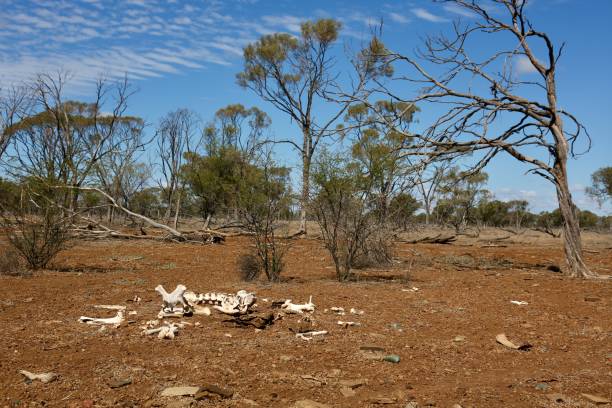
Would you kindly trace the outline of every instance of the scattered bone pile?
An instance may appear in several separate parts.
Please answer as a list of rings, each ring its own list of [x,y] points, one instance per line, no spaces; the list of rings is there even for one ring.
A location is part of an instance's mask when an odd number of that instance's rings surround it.
[[[253,313],[252,309],[256,304],[257,299],[254,294],[241,289],[235,294],[213,292],[197,294],[192,291],[188,291],[185,285],[179,284],[172,292],[168,292],[161,284],[154,289],[162,296],[162,306],[156,320],[148,320],[141,328],[144,335],[156,335],[160,339],[173,339],[178,333],[180,329],[194,324],[183,321],[176,323],[162,320],[168,318],[180,318],[193,315],[211,315],[211,310],[206,305],[211,305],[213,309],[234,317],[240,325],[251,325],[257,327],[264,327],[282,316],[269,313]],[[273,306],[279,307],[284,314],[295,314],[303,316],[300,321],[309,322],[309,328],[296,332],[296,337],[305,340],[311,340],[316,337],[328,334],[327,330],[314,330],[312,316],[316,307],[310,295],[308,302],[303,304],[295,303],[290,299],[273,302]],[[98,305],[94,307],[118,311],[115,317],[101,318],[82,316],[78,320],[84,323],[98,325],[112,325],[116,328],[123,323],[126,307],[119,305]],[[345,327],[352,326],[360,326],[359,322],[345,321],[338,321],[337,324]],[[338,315],[346,315],[343,307],[332,307],[331,311]],[[351,308],[349,313],[353,315],[363,315],[363,311]],[[133,310],[130,314],[137,314]],[[268,302],[267,298],[261,301]],[[201,325],[197,321],[196,326]],[[135,298],[135,302],[140,300]]]

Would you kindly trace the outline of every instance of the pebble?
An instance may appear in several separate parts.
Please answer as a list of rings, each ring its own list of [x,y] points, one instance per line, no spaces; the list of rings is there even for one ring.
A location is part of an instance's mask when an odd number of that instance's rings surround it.
[[[178,396],[194,396],[200,389],[200,387],[184,386],[178,387],[170,387],[166,388],[162,391],[161,396],[167,397]]]
[[[320,403],[310,400],[306,399],[308,400],[302,400],[296,401],[292,408],[332,408],[328,405]]]
[[[536,389],[544,391],[550,388],[550,386],[548,384],[544,383],[537,383],[535,387]]]

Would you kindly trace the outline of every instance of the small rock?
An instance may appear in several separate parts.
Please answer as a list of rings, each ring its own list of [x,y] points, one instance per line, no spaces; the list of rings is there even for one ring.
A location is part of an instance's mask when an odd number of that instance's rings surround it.
[[[246,405],[253,406],[257,406],[260,405],[255,402],[255,401],[248,399],[242,399],[241,402]]]
[[[339,383],[342,387],[353,389],[354,389],[367,384],[369,380],[365,379],[348,379],[346,380],[340,380]]]
[[[548,384],[544,383],[539,383],[537,384],[536,384],[535,388],[539,390],[544,391],[548,390],[551,387]]]
[[[201,389],[194,395],[196,400],[208,399],[212,396],[219,396],[223,398],[231,398],[235,392],[232,390],[226,389],[219,387],[215,385],[206,384],[199,388]]]
[[[603,397],[585,393],[580,394],[585,398],[596,404],[607,404],[612,402],[610,399]]]
[[[171,401],[169,402],[164,405],[165,408],[186,408],[191,407],[192,403],[192,401],[188,399],[179,399],[181,400]]]
[[[466,341],[466,337],[464,336],[458,335],[460,336],[456,336],[453,340],[455,342],[462,342]]]
[[[170,387],[166,388],[162,391],[161,396],[167,397],[180,396],[194,396],[200,389],[200,387],[184,386],[178,387]]]
[[[461,408],[463,407],[459,404],[455,404],[450,408]]]
[[[601,298],[594,296],[585,296],[584,299],[585,301],[590,302],[597,302],[601,301]]]
[[[383,360],[388,362],[395,363],[399,363],[401,359],[399,355],[393,354],[392,354],[384,357]]]
[[[94,405],[94,401],[90,399],[86,400],[83,400],[81,403],[81,407],[84,408],[92,408]]]
[[[306,399],[308,400],[302,400],[296,401],[294,405],[293,404],[293,408],[330,408],[330,406],[325,404],[320,403],[310,400]]]
[[[109,387],[113,389],[120,388],[124,386],[126,386],[132,383],[132,381],[129,377],[124,379],[116,379],[112,380],[108,383]]]
[[[293,358],[290,356],[284,355],[280,355],[279,358],[280,361],[287,362],[292,360]]]
[[[552,393],[547,395],[548,399],[556,403],[562,403],[568,400],[567,397],[561,394],[557,393]]]
[[[356,393],[352,388],[345,387],[342,387],[340,390],[340,393],[345,397],[351,397],[357,394]]]
[[[418,403],[415,401],[411,401],[407,403],[404,408],[418,408]]]
[[[393,323],[389,324],[389,327],[395,330],[399,331],[403,331],[402,325],[399,323]]]
[[[370,402],[374,404],[385,405],[395,404],[398,401],[394,398],[382,397],[376,397],[371,399],[370,398]]]

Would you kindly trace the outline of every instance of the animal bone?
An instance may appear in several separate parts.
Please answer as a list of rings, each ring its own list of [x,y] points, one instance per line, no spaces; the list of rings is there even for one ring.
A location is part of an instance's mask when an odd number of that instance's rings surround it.
[[[56,374],[51,372],[47,373],[43,373],[37,374],[33,373],[23,370],[22,370],[18,372],[28,379],[32,381],[36,380],[40,380],[41,382],[46,384],[47,383],[54,381],[59,376]]]
[[[79,317],[79,321],[84,323],[96,325],[102,325],[106,324],[115,325],[117,328],[124,320],[124,310],[119,310],[116,316],[111,318],[95,318],[83,316]]]
[[[344,308],[340,307],[331,307],[330,310],[336,314],[341,315],[345,315],[345,313]]]
[[[154,289],[162,296],[163,300],[163,311],[168,310],[172,312],[177,304],[180,303],[182,304],[184,310],[190,309],[191,307],[187,300],[185,299],[184,295],[187,288],[183,285],[179,283],[173,292],[169,293],[166,291],[162,285],[159,285]]]
[[[300,339],[308,341],[315,337],[316,336],[324,335],[328,334],[328,332],[323,330],[321,331],[313,331],[302,333],[296,333],[296,338],[300,338]]]
[[[524,301],[521,301],[511,300],[510,303],[521,306],[522,305],[528,305],[528,302]]]
[[[210,308],[197,305],[195,305],[194,308],[194,314],[199,315],[204,315],[209,316],[211,315],[211,311]]]
[[[361,323],[350,321],[337,321],[337,324],[341,326],[344,326],[345,328],[349,326],[360,326],[361,324]]]
[[[178,327],[173,324],[168,324],[161,327],[150,329],[143,330],[143,334],[147,335],[158,334],[158,339],[173,339],[178,332]]]
[[[126,306],[118,305],[94,305],[94,308],[112,310],[126,310]]]
[[[316,306],[312,302],[312,296],[310,296],[308,303],[302,304],[293,304],[290,298],[286,300],[281,307],[286,313],[292,313],[303,314],[304,311],[309,312],[314,312]]]
[[[174,339],[175,336],[178,332],[178,327],[177,327],[173,325],[169,325],[161,328],[160,332],[158,334],[158,339]]]
[[[166,311],[162,308],[162,310],[158,313],[157,317],[158,319],[169,318],[180,318],[184,317],[185,314],[182,308],[170,312]]]
[[[358,310],[354,308],[351,308],[350,311],[351,314],[359,315],[363,315],[364,313],[364,311],[362,310]]]
[[[230,315],[243,314],[247,313],[252,306],[256,303],[256,299],[255,295],[244,290],[241,290],[234,294],[214,293],[196,294],[192,292],[185,293],[185,298],[196,304],[211,304],[217,310]],[[204,310],[203,314],[207,314]]]

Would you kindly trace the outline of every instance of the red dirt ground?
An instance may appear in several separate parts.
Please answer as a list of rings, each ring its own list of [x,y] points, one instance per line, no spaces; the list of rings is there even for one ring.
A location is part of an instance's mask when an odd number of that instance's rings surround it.
[[[555,407],[594,407],[581,393],[612,398],[612,281],[584,281],[566,278],[537,265],[562,262],[560,242],[507,243],[507,247],[484,247],[473,240],[449,245],[396,245],[397,262],[391,269],[368,271],[359,282],[339,283],[333,279],[333,267],[319,240],[298,239],[288,253],[284,284],[242,283],[237,275],[236,258],[249,248],[247,238],[231,238],[223,245],[174,244],[128,241],[83,242],[60,255],[54,271],[38,272],[31,278],[0,277],[0,406],[130,406],[292,407],[296,400],[309,399],[335,407],[404,407],[413,400],[421,407]],[[185,327],[173,341],[140,335],[142,322],[156,318],[161,299],[153,289],[159,283],[172,290],[179,282],[196,292],[249,290],[257,293],[259,311],[271,308],[262,298],[273,300],[289,298],[303,304],[311,294],[317,308],[313,316],[316,329],[328,330],[330,335],[308,342],[296,338],[289,328],[301,318],[290,314],[263,331],[232,326],[220,313],[183,319],[201,325]],[[214,384],[235,391],[231,399],[206,401],[159,397],[166,386]],[[137,322],[104,330],[77,322],[80,315],[111,316],[115,313],[92,308],[97,304],[122,304],[139,314],[127,317]],[[588,262],[597,272],[611,274],[612,258],[610,238],[593,238],[586,241]],[[401,356],[399,364],[367,359],[360,351],[361,346],[381,346],[387,353]],[[59,373],[59,380],[46,384],[25,382],[18,370]],[[501,332],[517,343],[528,342],[534,346],[530,351],[510,350],[495,342],[495,336]],[[355,379],[368,381],[347,398],[341,394],[340,381]],[[338,316],[323,311],[335,306],[365,310],[363,316]],[[108,385],[113,379],[131,378],[132,384],[114,390]],[[362,326],[341,328],[336,320],[357,320]],[[522,307],[510,303],[511,299],[530,303]],[[130,303],[136,294],[142,298],[141,303]],[[399,280],[409,270],[409,283]],[[418,286],[417,292],[401,290]],[[558,393],[565,402],[555,402]]]

